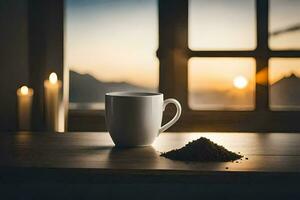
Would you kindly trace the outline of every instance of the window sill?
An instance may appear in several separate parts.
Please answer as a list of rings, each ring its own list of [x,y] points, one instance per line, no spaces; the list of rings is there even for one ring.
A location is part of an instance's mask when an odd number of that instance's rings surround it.
[[[280,111],[273,112],[269,111],[242,111],[244,112],[235,111],[185,111],[177,123],[168,130],[171,131],[179,131],[183,132],[188,131],[233,131],[231,132],[240,131],[249,132],[253,131],[258,132],[300,132],[300,124],[297,119],[300,119],[300,112]],[[69,131],[106,131],[105,120],[105,110],[70,110],[69,113],[68,123]],[[174,115],[171,113],[164,113],[163,124]]]

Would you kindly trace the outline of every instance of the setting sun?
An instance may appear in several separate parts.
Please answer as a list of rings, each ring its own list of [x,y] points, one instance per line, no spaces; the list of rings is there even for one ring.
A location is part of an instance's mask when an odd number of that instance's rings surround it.
[[[236,76],[233,81],[233,84],[235,88],[240,89],[244,89],[248,84],[248,80],[243,76]]]

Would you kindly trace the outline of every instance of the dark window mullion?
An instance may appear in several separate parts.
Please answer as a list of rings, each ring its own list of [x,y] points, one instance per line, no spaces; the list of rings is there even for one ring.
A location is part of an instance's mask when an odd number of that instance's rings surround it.
[[[188,108],[187,107],[187,66],[188,58],[187,54],[188,44],[188,0],[159,0],[159,49],[157,53],[158,57],[160,61],[160,81],[159,83],[160,91],[164,93],[166,97],[175,97],[181,102],[184,109]]]
[[[190,58],[191,57],[255,57],[256,55],[256,51],[229,51],[231,50],[225,51],[194,51],[190,50],[188,54]]]
[[[268,0],[256,0],[256,8],[257,30],[257,47],[256,51],[257,53],[255,59],[256,57],[256,72],[257,74],[261,74],[264,76],[260,76],[265,80],[261,81],[265,84],[260,84],[256,83],[256,110],[259,111],[269,111],[269,101],[268,78],[268,61],[269,57],[268,40]]]
[[[286,50],[282,51],[269,51],[269,57],[288,57],[286,58],[300,57],[300,51],[298,50]]]

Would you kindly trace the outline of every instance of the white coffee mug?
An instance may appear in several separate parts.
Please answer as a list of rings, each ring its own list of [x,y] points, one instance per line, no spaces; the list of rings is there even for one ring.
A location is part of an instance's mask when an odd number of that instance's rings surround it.
[[[181,114],[181,105],[176,99],[169,99],[163,100],[163,94],[159,93],[150,93],[128,92],[113,92],[105,95],[106,124],[111,137],[116,146],[132,147],[137,146],[147,146],[152,144],[157,136],[173,125],[179,118]],[[161,127],[163,111],[169,102],[175,104],[177,111],[172,120]]]

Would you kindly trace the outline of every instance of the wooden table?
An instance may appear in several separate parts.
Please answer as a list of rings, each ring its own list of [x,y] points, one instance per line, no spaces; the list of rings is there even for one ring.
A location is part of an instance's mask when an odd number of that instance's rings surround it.
[[[17,185],[23,195],[27,194],[31,198],[36,187],[43,193],[37,193],[45,198],[45,194],[55,197],[63,195],[77,197],[88,194],[93,196],[121,197],[138,193],[142,195],[147,192],[150,199],[170,198],[175,199],[195,196],[212,198],[229,197],[257,198],[257,192],[261,193],[260,197],[281,197],[299,197],[300,184],[300,134],[284,133],[164,133],[158,137],[152,147],[124,149],[115,148],[108,133],[42,133],[21,132],[17,133],[0,133],[0,180],[2,191],[9,197],[19,198],[19,192],[12,192]],[[237,162],[205,162],[201,163],[191,162],[173,161],[160,156],[160,152],[182,147],[188,142],[202,136],[208,138],[232,151],[239,152],[248,158]],[[71,190],[64,193],[67,187]]]

